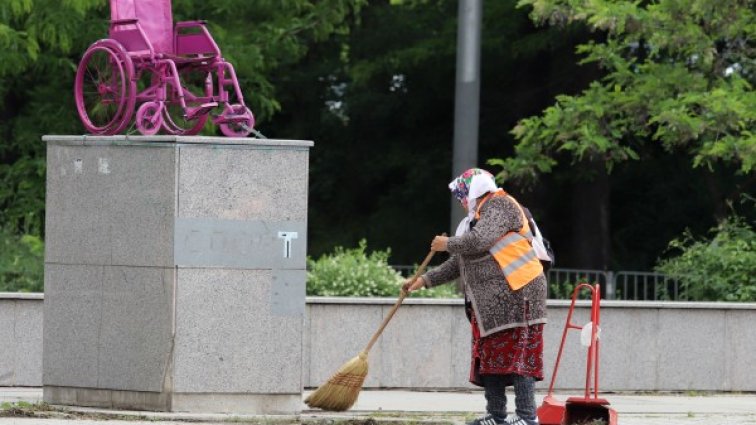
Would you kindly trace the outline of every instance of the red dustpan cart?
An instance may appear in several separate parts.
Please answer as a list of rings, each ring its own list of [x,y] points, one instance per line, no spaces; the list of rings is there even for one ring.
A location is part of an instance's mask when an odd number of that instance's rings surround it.
[[[587,423],[598,420],[610,425],[617,425],[617,414],[615,410],[609,407],[609,403],[606,399],[598,398],[599,357],[600,289],[599,284],[591,285],[587,283],[581,283],[573,291],[571,303],[565,325],[557,358],[548,392],[537,412],[540,425],[567,425]],[[581,330],[581,342],[588,346],[586,374],[585,392],[583,397],[569,397],[566,402],[560,402],[553,397],[553,390],[567,334],[570,329]],[[585,288],[591,290],[591,321],[584,326],[578,326],[572,323],[572,318],[578,293]],[[593,391],[591,395],[591,378],[593,378]]]

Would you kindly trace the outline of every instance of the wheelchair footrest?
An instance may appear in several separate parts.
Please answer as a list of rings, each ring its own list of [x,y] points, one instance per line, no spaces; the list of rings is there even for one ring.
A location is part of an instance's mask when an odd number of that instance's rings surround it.
[[[250,118],[245,114],[220,114],[214,121],[216,124],[225,123],[239,122],[248,120]]]
[[[187,108],[187,119],[192,119],[207,113],[212,109],[218,106],[218,102],[208,102],[210,103],[205,103],[193,108],[191,107]]]

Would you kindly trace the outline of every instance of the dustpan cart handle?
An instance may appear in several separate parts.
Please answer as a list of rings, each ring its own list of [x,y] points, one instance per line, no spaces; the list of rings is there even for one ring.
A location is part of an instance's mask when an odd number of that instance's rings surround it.
[[[408,294],[408,292],[402,290],[400,296],[395,304],[384,319],[382,324],[378,330],[370,340],[363,352],[366,356],[370,350],[380,336],[387,325],[396,312],[399,307]],[[423,272],[435,254],[435,251],[430,251],[413,276],[411,282],[414,283]]]
[[[596,282],[592,306],[592,314],[594,317],[592,329],[591,343],[591,347],[594,348],[594,398],[598,398],[599,384],[599,342],[598,333],[600,329],[600,304],[601,298],[600,285]]]
[[[594,285],[582,284],[577,287],[584,285],[591,289],[591,310],[590,319],[592,323],[590,344],[587,351],[586,371],[585,398],[588,399],[590,394],[591,375],[593,371],[594,383],[594,398],[598,398],[598,343],[597,336],[599,325],[600,287],[598,283]]]
[[[596,298],[598,283],[595,287],[587,283],[581,283],[574,288],[571,301],[561,340],[560,346],[551,379],[548,392],[548,396],[552,396],[554,387],[561,358],[569,329],[574,329],[581,330],[582,326],[575,325],[572,321],[572,318],[578,293],[584,288],[588,288],[591,292],[591,320],[598,319]],[[589,349],[588,354],[589,358],[588,365],[588,374],[586,384],[586,398],[589,394],[588,386],[590,381],[591,355],[592,351]],[[593,326],[591,348],[593,348],[595,339],[596,326]],[[598,364],[596,361],[596,369]]]

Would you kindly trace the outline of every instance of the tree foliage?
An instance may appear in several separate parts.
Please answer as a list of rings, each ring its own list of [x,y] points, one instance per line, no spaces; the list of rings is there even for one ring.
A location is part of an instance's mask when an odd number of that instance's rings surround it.
[[[253,111],[264,121],[280,110],[275,84],[281,66],[297,64],[314,44],[325,40],[335,34],[349,33],[348,18],[357,15],[368,0],[226,0],[218,2],[210,2],[203,0],[175,0],[173,4],[174,20],[204,19],[208,21],[211,34],[218,40],[225,58],[234,64],[243,90],[248,94]]]
[[[650,146],[661,146],[666,152],[689,154],[694,167],[705,166],[711,169],[718,163],[733,163],[741,173],[750,173],[756,165],[756,94],[753,89],[756,79],[756,3],[752,0],[659,0],[644,2],[600,0],[519,0],[519,6],[530,8],[533,21],[562,27],[572,23],[580,23],[599,33],[596,39],[578,46],[584,64],[598,64],[605,74],[578,95],[559,95],[554,104],[538,115],[521,120],[512,132],[518,142],[515,157],[490,161],[503,167],[502,177],[531,179],[554,168],[559,154],[565,153],[577,161],[587,159],[605,162],[608,169],[623,161],[641,159]]]
[[[593,222],[586,212],[595,205],[594,187],[584,185],[596,167],[565,167],[576,154],[616,164],[608,185],[623,196],[611,196],[612,267],[650,268],[671,239],[688,226],[697,235],[714,225],[726,200],[748,191],[745,132],[733,130],[739,126],[752,132],[751,108],[745,108],[753,81],[753,36],[731,46],[717,40],[713,60],[728,76],[705,72],[704,58],[677,47],[698,36],[695,26],[728,27],[752,34],[744,1],[712,3],[714,19],[709,24],[701,12],[676,10],[676,21],[648,20],[677,3],[632,3],[612,1],[526,2],[516,9],[517,0],[484,1],[479,158],[511,156],[519,139],[511,173],[522,176],[551,170],[530,192],[509,181],[506,187],[531,209],[566,267],[586,266],[574,257]],[[379,251],[392,247],[392,263],[411,264],[423,257],[431,237],[449,228],[449,194],[446,188],[451,172],[458,1],[452,0],[225,0],[217,1],[173,0],[174,20],[206,19],[226,58],[235,65],[246,99],[259,119],[259,129],[269,137],[315,140],[310,154],[308,252],[316,257],[367,238]],[[83,131],[74,110],[72,88],[76,63],[89,44],[107,34],[108,5],[104,0],[1,0],[0,5],[0,227],[9,245],[22,251],[24,235],[44,237],[45,152],[39,136],[46,133],[79,134]],[[632,10],[644,18],[643,37],[636,35],[639,19],[629,19]],[[738,40],[735,33],[720,29],[718,40]],[[655,36],[652,22],[685,27],[685,31],[660,26]],[[553,26],[535,26],[529,12],[540,22],[552,22]],[[711,166],[691,169],[691,158],[701,157],[697,164]],[[588,223],[588,230],[575,224],[578,218]],[[738,16],[718,14],[727,7]],[[617,50],[601,56],[614,42]],[[739,212],[752,220],[754,210]],[[610,14],[625,20],[599,19]],[[41,256],[34,257],[41,274]],[[650,124],[642,127],[644,112]],[[625,161],[635,155],[644,161]],[[585,242],[587,252],[597,245]],[[664,154],[686,152],[692,156]],[[587,62],[579,67],[580,54]]]
[[[13,292],[17,291],[28,292],[40,292],[43,288],[43,269],[44,243],[38,236],[28,235],[19,236],[0,229],[0,285],[0,292]]]

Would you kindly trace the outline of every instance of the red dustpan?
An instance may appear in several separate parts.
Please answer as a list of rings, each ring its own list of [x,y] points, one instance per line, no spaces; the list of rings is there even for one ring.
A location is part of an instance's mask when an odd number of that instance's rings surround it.
[[[600,420],[604,421],[607,425],[617,425],[617,414],[615,410],[608,407],[609,402],[598,397],[599,361],[599,342],[598,337],[600,318],[600,284],[591,285],[583,282],[577,286],[573,292],[572,299],[564,329],[558,354],[548,392],[537,412],[540,425],[569,425]],[[553,397],[553,390],[567,334],[570,329],[576,329],[590,332],[590,338],[588,347],[585,392],[583,397],[569,397],[566,402],[561,402]],[[591,322],[584,327],[571,323],[578,292],[584,288],[588,288],[591,292]],[[590,389],[593,374],[593,395]]]

